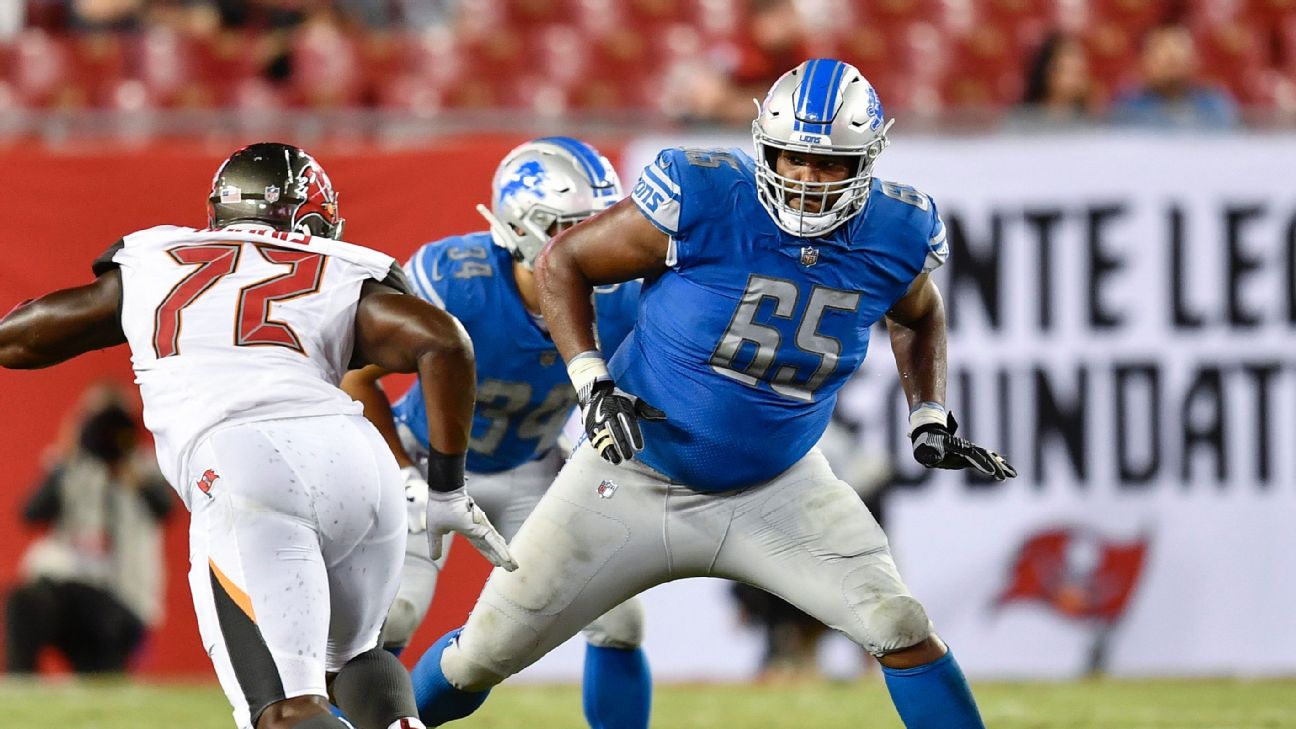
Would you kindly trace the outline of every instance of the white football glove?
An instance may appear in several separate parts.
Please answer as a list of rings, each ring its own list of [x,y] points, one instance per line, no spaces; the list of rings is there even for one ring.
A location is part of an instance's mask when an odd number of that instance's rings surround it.
[[[447,492],[428,490],[425,516],[431,559],[435,561],[441,557],[443,536],[452,532],[462,534],[491,563],[508,571],[517,570],[517,564],[510,555],[506,541],[493,526],[463,487]]]
[[[419,534],[427,529],[427,507],[429,488],[428,484],[416,466],[409,466],[401,469],[405,482],[405,493],[407,504],[407,519],[408,529],[411,534]]]

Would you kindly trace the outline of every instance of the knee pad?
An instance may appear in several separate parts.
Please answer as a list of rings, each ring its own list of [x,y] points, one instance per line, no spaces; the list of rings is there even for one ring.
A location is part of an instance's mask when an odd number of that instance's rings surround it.
[[[421,611],[409,601],[398,597],[392,604],[381,632],[380,645],[384,647],[403,647],[407,645],[422,619]]]
[[[915,645],[932,634],[932,627],[924,608],[918,600],[907,594],[883,599],[862,613],[866,641],[861,644],[875,656],[880,656]]]
[[[641,602],[636,596],[613,608],[592,622],[581,631],[588,643],[597,647],[631,650],[639,647],[643,641],[644,631],[644,610]]]

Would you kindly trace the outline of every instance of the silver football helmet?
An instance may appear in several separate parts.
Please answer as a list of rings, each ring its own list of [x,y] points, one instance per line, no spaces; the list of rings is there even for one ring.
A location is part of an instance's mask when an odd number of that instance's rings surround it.
[[[563,230],[611,206],[623,196],[619,177],[608,160],[590,145],[570,137],[545,137],[526,142],[512,150],[499,165],[493,181],[491,209],[477,204],[477,209],[489,223],[493,241],[511,252],[514,258],[529,269],[551,235],[551,229]]]
[[[888,144],[886,134],[894,120],[886,121],[878,95],[872,85],[851,65],[833,59],[813,59],[784,74],[770,89],[752,126],[755,154],[758,198],[780,229],[800,237],[824,236],[862,211],[868,198],[874,162]],[[777,150],[847,157],[854,174],[839,182],[801,182],[776,173]],[[819,199],[819,213],[804,213],[805,201]]]

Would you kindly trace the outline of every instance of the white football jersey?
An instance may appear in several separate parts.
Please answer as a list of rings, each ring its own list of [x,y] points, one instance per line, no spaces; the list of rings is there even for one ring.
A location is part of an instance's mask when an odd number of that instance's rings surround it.
[[[217,426],[288,417],[362,413],[362,407],[337,387],[353,355],[355,314],[362,284],[368,279],[385,280],[397,264],[393,258],[366,248],[334,240],[249,225],[212,231],[164,225],[131,234],[95,264],[97,272],[114,263],[121,270],[123,289],[121,322],[132,353],[132,364],[143,399],[145,424],[154,435],[159,465],[177,491],[190,452],[203,436]]]

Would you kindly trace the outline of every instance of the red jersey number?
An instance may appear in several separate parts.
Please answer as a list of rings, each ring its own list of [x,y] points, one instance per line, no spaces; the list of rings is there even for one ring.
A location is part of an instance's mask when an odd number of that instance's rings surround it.
[[[281,346],[305,354],[299,338],[289,325],[269,318],[271,304],[316,293],[321,285],[326,259],[322,254],[258,245],[256,249],[268,262],[291,266],[290,271],[243,287],[240,292],[235,319],[234,342],[236,346]],[[198,266],[176,284],[155,310],[154,350],[159,359],[179,354],[179,337],[183,323],[182,312],[225,276],[236,271],[243,245],[238,243],[212,243],[174,247],[166,251],[178,264]]]

